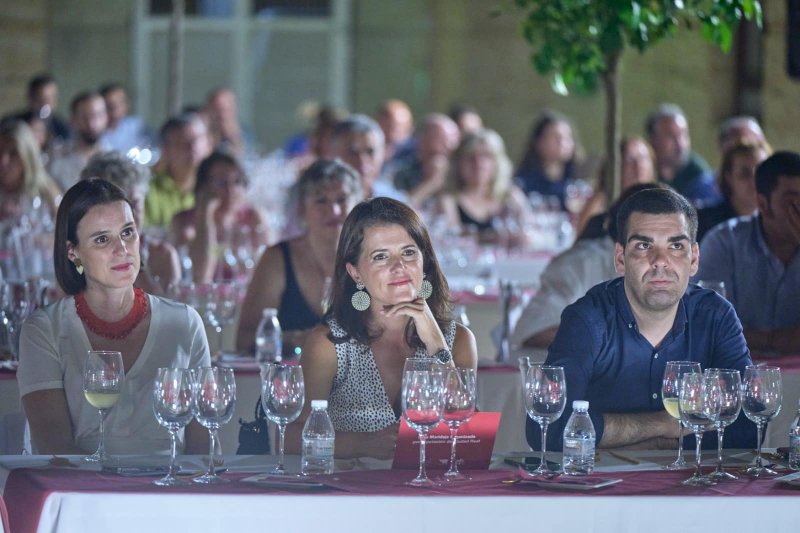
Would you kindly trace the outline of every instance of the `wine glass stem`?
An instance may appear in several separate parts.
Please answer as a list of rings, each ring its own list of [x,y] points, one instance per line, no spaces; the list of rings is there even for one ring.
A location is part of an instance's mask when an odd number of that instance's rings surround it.
[[[419,432],[420,447],[420,451],[419,458],[420,462],[418,474],[417,479],[422,480],[427,479],[426,468],[425,464],[426,462],[426,452],[425,448],[427,435],[423,432]]]
[[[207,476],[215,476],[215,468],[214,457],[216,449],[216,441],[217,429],[209,429],[209,466]]]
[[[723,467],[723,458],[722,456],[723,448],[724,428],[725,427],[721,426],[717,428],[718,439],[717,462],[717,471],[722,473]]]
[[[458,425],[450,428],[451,437],[452,441],[451,446],[450,460],[450,464],[448,472],[454,473],[458,472],[456,461],[456,449],[457,439]]]
[[[547,434],[548,424],[546,421],[541,423],[542,444],[541,449],[541,459],[540,468],[544,470],[548,469],[547,468],[546,459],[546,448]]]
[[[177,444],[177,430],[170,430],[171,444],[171,453],[169,470],[168,477],[173,478],[177,475],[176,466]]]
[[[105,427],[104,423],[106,415],[107,409],[99,409],[100,417],[100,424],[99,428],[100,432],[99,443],[98,448],[96,453],[99,457],[103,458],[105,455],[104,439]]]
[[[286,424],[279,424],[279,453],[278,470],[284,470],[284,455],[285,451],[284,446],[285,438],[285,434]]]
[[[682,433],[683,425],[682,420],[678,419],[679,432],[678,443],[679,443],[678,450],[678,456],[675,463],[685,464],[683,461],[683,437]]]
[[[223,328],[219,325],[214,327],[216,339],[216,349],[217,347],[216,355],[221,356],[223,351],[222,348],[222,343],[223,341],[222,336]]]
[[[757,424],[757,450],[756,463],[756,467],[760,469],[763,467],[761,454],[762,452],[762,423],[760,420]]]
[[[696,466],[695,477],[701,477],[701,448],[703,432],[701,431],[695,431],[696,443]]]

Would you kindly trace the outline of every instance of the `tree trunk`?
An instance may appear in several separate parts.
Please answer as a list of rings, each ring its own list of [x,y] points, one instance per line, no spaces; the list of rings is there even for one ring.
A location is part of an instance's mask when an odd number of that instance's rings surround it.
[[[619,83],[619,70],[621,51],[617,51],[606,56],[606,70],[603,75],[606,99],[606,153],[605,162],[604,185],[609,207],[621,192],[619,144],[621,139],[621,114],[622,104]]]
[[[169,116],[173,116],[180,112],[182,105],[183,63],[184,34],[183,27],[185,8],[185,0],[172,0],[173,11],[170,22],[169,35],[168,92],[167,98],[168,106],[167,112]]]

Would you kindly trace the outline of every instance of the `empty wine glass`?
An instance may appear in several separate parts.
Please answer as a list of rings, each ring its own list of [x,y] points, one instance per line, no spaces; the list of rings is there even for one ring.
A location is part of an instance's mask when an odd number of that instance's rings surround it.
[[[688,373],[701,373],[701,368],[700,363],[688,361],[669,361],[666,365],[662,383],[662,402],[668,414],[677,419],[679,428],[679,432],[682,431],[683,423],[680,416],[679,405],[680,386],[682,377]],[[676,460],[663,468],[673,470],[686,468],[687,464],[683,456],[683,435],[678,437],[678,454]]]
[[[720,409],[720,388],[717,379],[713,377],[706,379],[701,373],[687,373],[682,378],[680,387],[679,408],[682,422],[694,433],[696,440],[696,461],[694,474],[682,483],[686,485],[699,486],[713,485],[717,483],[714,480],[701,475],[701,448],[703,432],[716,422],[719,417]]]
[[[321,308],[323,316],[327,312],[331,302],[332,298],[332,279],[330,276],[326,276],[324,280],[322,297],[320,303]]]
[[[745,473],[755,478],[771,475],[778,475],[775,471],[763,465],[761,453],[762,443],[762,427],[780,412],[782,399],[782,384],[780,370],[777,366],[747,366],[743,377],[742,392],[742,407],[748,419],[757,424],[757,454],[753,465],[746,469]]]
[[[214,319],[214,330],[216,335],[217,357],[221,357],[223,353],[223,338],[222,336],[224,329],[234,321],[242,294],[242,285],[235,281],[225,281],[216,283],[213,287],[215,304],[213,313]]]
[[[449,427],[452,439],[449,468],[444,475],[445,480],[466,480],[471,478],[458,471],[456,457],[457,434],[460,426],[471,418],[475,412],[476,400],[476,377],[475,370],[471,368],[459,368],[446,368],[443,374],[443,393],[444,397],[443,418]]]
[[[304,381],[302,369],[300,366],[270,363],[261,365],[261,399],[263,408],[268,419],[279,426],[279,453],[278,464],[270,473],[274,475],[288,475],[284,465],[284,446],[286,426],[298,418],[304,405]]]
[[[121,393],[124,377],[122,354],[117,351],[93,351],[89,350],[85,362],[83,376],[83,383],[84,395],[89,404],[97,409],[100,414],[100,436],[97,450],[91,455],[84,458],[86,462],[105,462],[110,458],[105,449],[105,420],[109,411],[117,402]]]
[[[425,445],[428,433],[439,424],[443,415],[442,373],[437,359],[430,358],[410,358],[405,361],[402,385],[402,408],[403,416],[409,426],[419,434],[420,452],[419,457],[420,463],[417,477],[407,484],[414,486],[431,486],[436,484],[427,477]]]
[[[153,482],[157,485],[168,486],[189,483],[176,477],[177,472],[176,463],[178,431],[189,423],[193,416],[193,407],[194,399],[193,392],[194,384],[191,370],[178,368],[158,368],[154,383],[153,396],[153,408],[155,416],[158,422],[169,431],[171,440],[171,451],[169,472],[166,476]]]
[[[738,479],[736,475],[726,472],[723,468],[723,460],[722,456],[724,432],[726,427],[733,423],[738,417],[741,410],[741,378],[738,370],[710,368],[705,370],[704,375],[708,378],[717,380],[720,392],[720,412],[715,424],[717,429],[718,439],[717,462],[716,469],[709,475],[713,480]]]
[[[216,475],[214,459],[218,428],[230,421],[234,411],[236,398],[236,384],[233,370],[229,368],[215,367],[204,367],[197,370],[195,386],[195,402],[194,413],[199,423],[209,430],[209,467],[205,475],[193,479],[194,482],[208,484],[222,483],[229,481]]]
[[[528,370],[525,383],[525,406],[528,416],[540,425],[542,437],[541,460],[539,467],[531,474],[547,477],[556,476],[558,472],[549,469],[546,460],[546,442],[548,425],[559,418],[563,413],[566,403],[566,385],[563,366],[548,366],[540,364],[533,364]]]

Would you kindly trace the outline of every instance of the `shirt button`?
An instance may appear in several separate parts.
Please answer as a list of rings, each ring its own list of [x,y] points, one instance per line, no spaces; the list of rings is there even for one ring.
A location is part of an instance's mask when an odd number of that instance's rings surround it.
[[[659,355],[657,352],[654,354],[654,358],[657,359]]]
[[[652,397],[654,400],[658,398],[658,394],[656,393],[654,393],[653,392]]]

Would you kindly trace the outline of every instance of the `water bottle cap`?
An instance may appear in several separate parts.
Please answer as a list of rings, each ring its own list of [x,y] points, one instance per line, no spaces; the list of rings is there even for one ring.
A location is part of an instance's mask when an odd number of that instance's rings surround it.
[[[277,314],[277,309],[275,308],[264,308],[262,311],[262,317],[265,316],[276,316]]]
[[[573,410],[581,410],[588,411],[589,406],[589,402],[588,401],[580,400],[576,400],[574,401],[573,402]]]
[[[328,405],[328,401],[326,400],[312,400],[311,403],[311,408],[314,409],[327,409]]]

